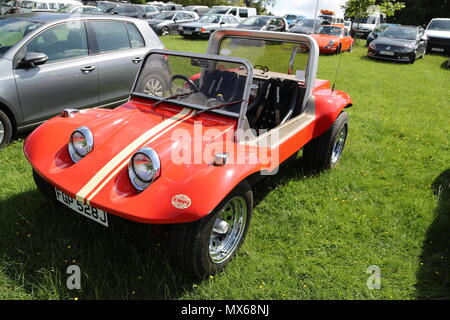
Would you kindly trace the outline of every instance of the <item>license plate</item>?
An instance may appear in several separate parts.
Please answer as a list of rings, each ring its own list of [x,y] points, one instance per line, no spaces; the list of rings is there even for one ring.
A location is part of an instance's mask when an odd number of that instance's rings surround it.
[[[438,52],[443,52],[446,51],[442,48],[431,48],[431,51]]]
[[[386,51],[380,51],[380,54],[384,55],[393,56],[396,54],[394,52]]]
[[[184,32],[183,30],[184,34],[192,34],[192,31],[184,30]]]
[[[58,201],[62,203],[76,212],[97,222],[107,227],[108,227],[108,221],[107,214],[105,211],[92,207],[77,200],[69,196],[63,192],[55,188],[56,198]]]
[[[364,33],[362,32],[356,32],[356,35],[364,35]]]

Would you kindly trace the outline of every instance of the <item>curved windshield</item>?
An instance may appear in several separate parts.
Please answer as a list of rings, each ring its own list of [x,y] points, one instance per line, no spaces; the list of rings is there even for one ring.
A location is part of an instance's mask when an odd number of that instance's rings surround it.
[[[154,19],[159,20],[172,20],[175,14],[176,13],[170,12],[164,12],[157,14],[154,18]]]
[[[305,19],[303,20],[299,23],[297,25],[298,27],[313,28],[314,26],[314,21],[316,20],[310,19]]]
[[[219,23],[220,21],[221,16],[219,15],[205,15],[196,22],[203,23]]]
[[[228,12],[229,8],[225,7],[216,7],[218,8],[213,8],[209,11],[210,13],[225,14]]]
[[[272,17],[251,17],[241,22],[241,25],[254,26],[258,26],[262,27],[266,25],[267,23],[271,18]]]
[[[323,26],[319,29],[318,33],[320,34],[324,34],[331,35],[340,36],[342,32],[342,28],[338,27],[330,26]]]
[[[8,50],[13,46],[20,41],[29,33],[37,28],[42,25],[42,23],[33,21],[29,21],[16,19],[4,18],[0,18],[0,57]]]
[[[416,39],[417,31],[416,29],[408,28],[387,28],[381,35],[382,37],[399,39],[410,40],[414,40]]]
[[[427,29],[428,30],[439,30],[450,31],[450,20],[433,20],[429,25]]]

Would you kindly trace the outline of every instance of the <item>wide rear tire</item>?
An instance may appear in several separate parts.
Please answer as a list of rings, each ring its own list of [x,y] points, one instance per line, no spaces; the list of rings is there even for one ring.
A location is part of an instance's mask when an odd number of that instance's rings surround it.
[[[316,138],[310,141],[303,149],[303,162],[306,167],[311,170],[317,172],[329,169],[334,167],[338,164],[345,146],[348,133],[348,115],[344,110],[338,117],[328,131]]]

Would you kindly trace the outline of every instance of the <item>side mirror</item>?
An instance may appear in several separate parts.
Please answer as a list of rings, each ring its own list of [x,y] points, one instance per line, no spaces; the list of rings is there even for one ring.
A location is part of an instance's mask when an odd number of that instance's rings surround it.
[[[179,19],[175,17],[173,20],[175,22],[179,21],[177,20]]]
[[[373,36],[375,39],[378,38],[379,34],[378,36],[378,33],[373,33]]]
[[[224,25],[226,23],[222,21],[221,23],[220,21],[220,25]]]
[[[46,54],[37,52],[30,52],[25,55],[21,62],[21,65],[25,67],[33,68],[37,66],[45,64],[48,60],[48,56]]]
[[[118,15],[119,14],[116,10],[115,12],[114,10],[113,15]]]

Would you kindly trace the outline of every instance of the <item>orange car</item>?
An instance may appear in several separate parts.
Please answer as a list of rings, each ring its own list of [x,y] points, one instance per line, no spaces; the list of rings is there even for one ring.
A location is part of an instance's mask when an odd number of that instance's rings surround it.
[[[325,25],[320,27],[318,31],[312,35],[319,45],[320,53],[329,53],[327,54],[335,53],[337,54],[343,51],[352,51],[354,44],[354,39],[349,35],[348,31],[341,25]]]

